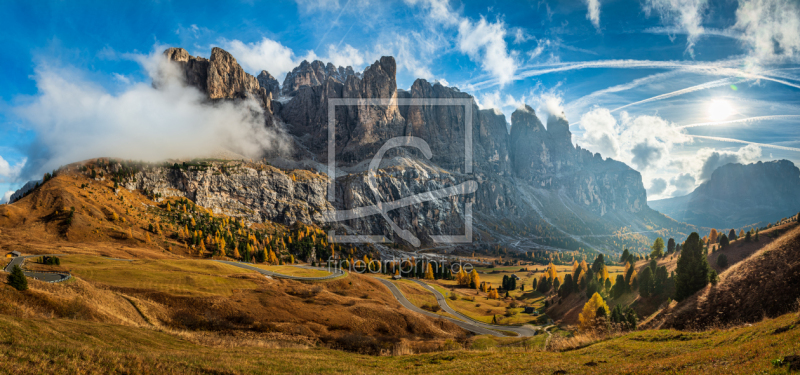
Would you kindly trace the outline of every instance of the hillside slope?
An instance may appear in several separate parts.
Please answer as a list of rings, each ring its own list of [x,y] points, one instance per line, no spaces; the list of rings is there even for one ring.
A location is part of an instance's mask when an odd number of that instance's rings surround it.
[[[768,161],[745,165],[734,163],[723,166],[714,171],[710,179],[699,186],[691,193],[685,196],[647,202],[650,207],[676,220],[703,227],[724,228],[737,228],[747,225],[760,224],[773,221],[777,218],[793,216],[800,210],[800,170],[789,160]]]
[[[663,327],[682,329],[699,329],[715,326],[727,326],[736,324],[757,322],[766,317],[772,318],[796,309],[800,300],[800,257],[798,253],[800,246],[800,225],[794,228],[746,259],[731,267],[720,275],[720,282],[715,286],[709,285],[704,289],[665,312]]]

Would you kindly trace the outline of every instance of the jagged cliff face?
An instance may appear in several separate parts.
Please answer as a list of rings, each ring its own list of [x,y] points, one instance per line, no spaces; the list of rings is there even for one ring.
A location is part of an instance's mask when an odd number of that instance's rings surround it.
[[[231,54],[215,46],[209,59],[189,55],[187,51],[182,48],[168,48],[164,53],[167,59],[177,64],[184,73],[186,83],[197,88],[212,100],[242,100],[248,98],[255,99],[264,110],[268,125],[272,125],[272,96],[266,89],[261,86],[256,78],[244,71]]]
[[[330,78],[340,83],[346,82],[349,77],[353,76],[357,78],[361,78],[361,73],[354,72],[353,68],[349,66],[345,67],[336,67],[331,63],[325,64],[318,60],[314,61],[310,63],[304,60],[300,65],[287,74],[284,80],[282,94],[285,96],[294,96],[299,88],[303,86],[313,87],[322,85]]]
[[[611,213],[619,217],[632,214],[651,215],[639,173],[619,162],[608,160],[573,145],[568,123],[561,117],[551,115],[546,128],[529,106],[512,113],[510,135],[505,116],[493,110],[480,110],[471,96],[458,90],[418,79],[408,91],[397,89],[395,59],[383,57],[359,73],[318,62],[304,62],[288,74],[280,91],[283,98],[268,105],[275,117],[316,162],[328,162],[328,110],[331,99],[386,99],[385,105],[358,104],[338,106],[335,111],[335,139],[336,161],[342,176],[337,176],[334,206],[339,209],[350,209],[375,203],[374,193],[367,186],[365,164],[387,140],[399,136],[415,136],[426,140],[433,154],[429,161],[416,149],[406,148],[388,153],[378,177],[380,201],[387,202],[472,180],[480,182],[476,193],[409,206],[388,213],[399,226],[411,230],[424,240],[432,235],[463,233],[465,201],[472,202],[477,221],[485,220],[484,227],[497,227],[496,222],[538,220],[554,226],[548,215],[567,215],[603,217]],[[171,178],[170,188],[213,205],[215,195],[227,197],[229,203],[257,212],[248,214],[259,220],[300,220],[321,223],[312,211],[325,209],[326,184],[314,185],[306,196],[274,195],[276,199],[297,200],[309,206],[309,213],[294,212],[280,216],[281,209],[269,206],[270,195],[256,196],[256,190],[289,191],[266,181],[277,175],[260,175],[247,184],[221,181],[219,177],[158,175],[149,180],[151,188],[161,178]],[[188,81],[213,98],[237,98],[238,93],[255,96],[260,92],[270,98],[278,90],[275,79],[265,71],[257,78],[237,73],[241,70],[229,54],[215,48],[209,60],[189,56],[180,48],[164,52],[184,69]],[[340,228],[360,234],[392,234],[389,225],[379,215],[342,222]],[[463,106],[406,105],[397,102],[409,99],[465,99],[470,103],[471,119]],[[472,174],[465,174],[464,156],[467,126],[472,126]],[[231,198],[240,186],[254,195]],[[557,209],[541,200],[556,197],[562,206]],[[222,184],[226,189],[214,190],[215,184]]]
[[[320,222],[322,218],[321,213],[333,208],[326,199],[328,179],[323,175],[306,171],[295,171],[288,173],[267,165],[239,162],[213,162],[201,168],[190,168],[155,166],[145,169],[121,185],[126,188],[161,194],[161,198],[174,196],[185,197],[215,212],[246,219],[252,222],[270,221],[290,225],[298,221],[306,223]],[[120,166],[115,164],[109,170],[116,171]]]

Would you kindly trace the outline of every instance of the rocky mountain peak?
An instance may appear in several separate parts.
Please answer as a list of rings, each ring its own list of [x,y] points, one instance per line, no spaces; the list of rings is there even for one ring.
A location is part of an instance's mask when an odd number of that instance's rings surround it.
[[[737,163],[726,164],[713,171],[710,178],[699,186],[689,195],[648,202],[651,207],[675,219],[700,226],[723,228],[738,227],[773,221],[775,218],[788,217],[800,211],[800,170],[789,160],[778,160],[744,165]]]
[[[314,87],[323,85],[326,80],[332,78],[339,83],[344,83],[350,77],[355,77],[360,78],[361,74],[354,71],[352,67],[337,67],[330,62],[326,64],[321,61],[317,60],[310,63],[305,59],[285,77],[283,84],[282,95],[287,96],[292,96],[296,95],[299,89],[304,86]]]
[[[256,78],[245,72],[232,55],[221,48],[213,47],[209,59],[189,55],[187,51],[181,48],[168,48],[163,54],[171,61],[178,64],[185,76],[186,83],[197,88],[212,100],[239,100],[247,98],[255,99],[265,111],[265,116],[268,124],[272,122],[272,97]]]
[[[262,70],[260,74],[257,76],[257,80],[260,86],[266,90],[271,95],[273,99],[277,99],[280,94],[280,85],[277,79],[265,70]]]
[[[547,130],[550,135],[555,139],[559,139],[566,140],[571,142],[571,133],[569,129],[569,124],[566,119],[563,115],[549,115],[547,123]]]

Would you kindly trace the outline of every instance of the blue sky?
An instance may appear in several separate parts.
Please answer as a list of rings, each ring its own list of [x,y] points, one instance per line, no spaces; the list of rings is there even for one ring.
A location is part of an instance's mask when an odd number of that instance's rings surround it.
[[[111,156],[118,147],[94,148],[96,143],[115,145],[119,138],[136,134],[126,144],[148,143],[141,150],[156,149],[152,142],[136,133],[140,122],[143,135],[154,116],[170,118],[168,105],[139,118],[136,111],[120,115],[113,105],[145,106],[150,78],[149,62],[166,46],[182,46],[194,55],[208,56],[212,46],[221,46],[233,54],[251,75],[266,69],[282,82],[284,74],[304,59],[319,59],[361,70],[384,54],[397,58],[399,88],[408,88],[417,77],[440,82],[473,94],[483,108],[497,108],[508,116],[519,105],[530,104],[545,122],[547,116],[567,116],[575,144],[624,162],[641,172],[650,200],[687,193],[708,177],[713,169],[724,163],[784,159],[800,162],[800,7],[793,0],[664,0],[620,1],[608,0],[488,2],[429,0],[381,1],[338,0],[252,1],[217,3],[198,1],[156,1],[127,5],[122,2],[5,2],[0,18],[0,42],[4,47],[0,79],[0,195],[53,168],[93,152],[104,152],[93,156]]]

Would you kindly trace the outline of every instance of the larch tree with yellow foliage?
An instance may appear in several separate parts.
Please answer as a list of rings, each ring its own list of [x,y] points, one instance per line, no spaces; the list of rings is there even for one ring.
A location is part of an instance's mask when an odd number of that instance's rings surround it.
[[[585,332],[597,328],[602,321],[598,318],[603,318],[607,316],[610,310],[609,310],[608,306],[603,299],[598,293],[594,293],[592,297],[585,304],[582,311],[579,315],[580,329]],[[602,313],[602,316],[598,316],[598,313]]]
[[[434,279],[434,275],[432,265],[429,263],[428,262],[424,278],[428,280],[432,280]]]
[[[477,269],[473,269],[469,275],[470,282],[469,283],[469,287],[475,289],[479,288],[480,282],[480,277],[476,270]]]

